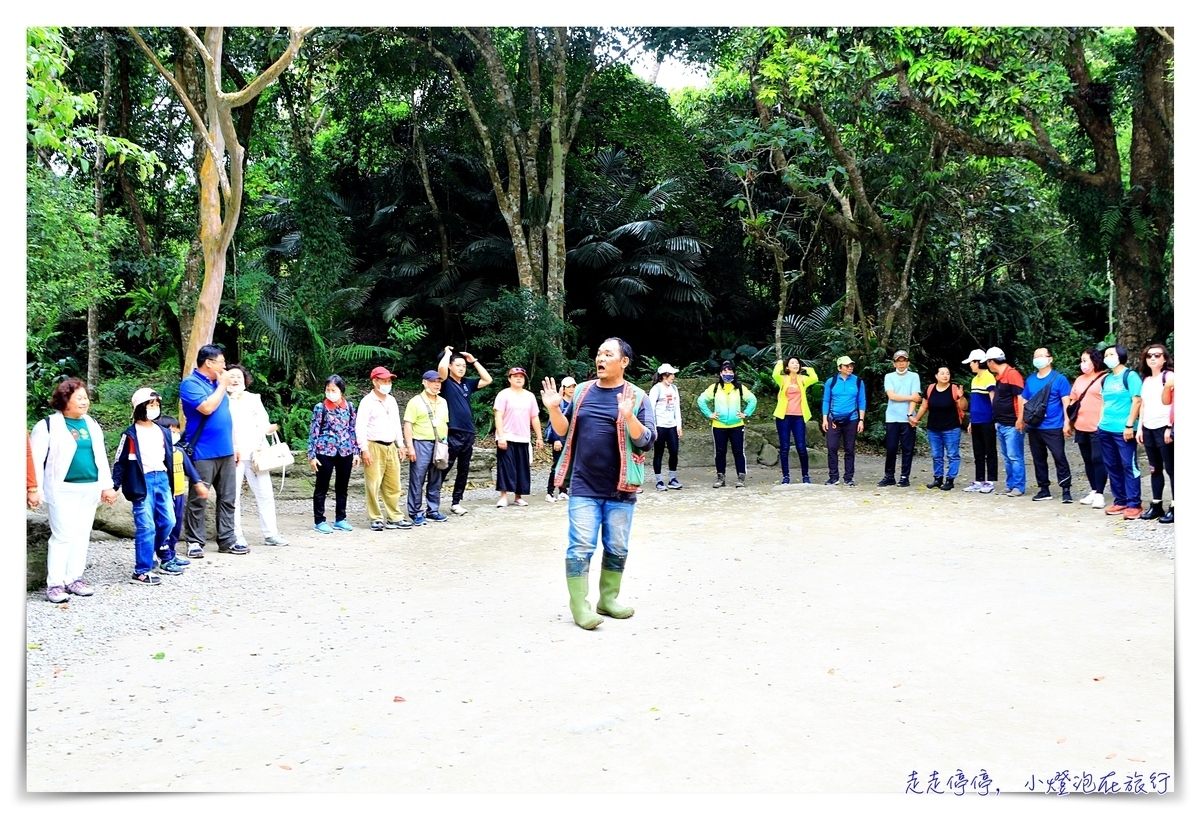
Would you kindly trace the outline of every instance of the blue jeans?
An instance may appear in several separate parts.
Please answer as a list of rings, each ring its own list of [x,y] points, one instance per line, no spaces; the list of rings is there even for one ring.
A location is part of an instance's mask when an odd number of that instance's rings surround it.
[[[780,462],[783,476],[789,476],[789,441],[794,440],[803,476],[809,476],[809,463],[806,442],[806,424],[802,415],[785,415],[784,418],[776,418],[776,423],[779,442]]]
[[[163,549],[175,525],[174,502],[166,471],[156,471],[145,474],[146,496],[133,502],[133,515],[135,526],[135,574],[148,573],[153,570],[155,552]]]
[[[566,554],[567,577],[587,575],[589,564],[596,547],[598,535],[602,542],[604,554],[602,564],[603,570],[622,572],[627,557],[630,532],[635,504],[631,502],[577,496],[573,492],[568,499],[568,544]]]
[[[1016,427],[997,423],[996,428],[999,449],[1003,458],[1005,467],[1006,489],[1016,489],[1024,493],[1026,486],[1024,452],[1024,433],[1018,431]]]
[[[958,428],[944,431],[928,431],[927,435],[930,446],[933,463],[933,477],[940,477],[944,475],[950,479],[954,479],[958,476],[960,465],[960,443],[962,430]],[[948,466],[944,469],[943,463],[944,459],[948,462]]]
[[[1114,433],[1098,430],[1098,435],[1103,454],[1104,465],[1108,475],[1115,505],[1130,508],[1140,508],[1142,504],[1141,499],[1141,480],[1133,474],[1133,465],[1137,447],[1136,438],[1127,442],[1122,433]]]

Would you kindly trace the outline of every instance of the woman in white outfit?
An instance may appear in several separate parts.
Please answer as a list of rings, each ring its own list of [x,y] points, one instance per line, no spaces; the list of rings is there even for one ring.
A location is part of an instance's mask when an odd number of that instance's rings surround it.
[[[657,490],[681,489],[682,485],[677,478],[679,444],[683,434],[679,392],[673,381],[679,370],[664,362],[658,369],[647,398],[653,405],[658,432],[655,440],[653,464]],[[669,482],[663,483],[662,468],[664,446],[668,452]]]
[[[270,422],[260,395],[246,391],[253,379],[242,365],[229,366],[231,378],[227,390],[233,426],[234,443],[238,458],[235,474],[236,486],[235,497],[234,530],[237,544],[247,545],[243,532],[241,518],[241,499],[243,479],[248,483],[255,497],[260,524],[266,545],[286,546],[289,542],[280,536],[278,531],[273,490],[269,472],[257,473],[250,462],[251,456],[264,442],[265,436],[276,431],[277,425]]]
[[[48,546],[46,598],[53,603],[66,602],[69,594],[91,596],[95,589],[83,580],[95,511],[100,501],[111,505],[116,499],[101,428],[87,413],[90,403],[85,383],[77,378],[68,378],[56,388],[50,401],[55,413],[36,424],[30,432],[30,442],[38,488],[47,508],[51,530]]]

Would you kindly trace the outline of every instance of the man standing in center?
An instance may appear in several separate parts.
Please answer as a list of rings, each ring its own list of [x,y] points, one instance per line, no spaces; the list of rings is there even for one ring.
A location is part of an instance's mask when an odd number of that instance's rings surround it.
[[[985,354],[986,364],[997,381],[993,399],[993,413],[1000,453],[1005,465],[1006,487],[1007,491],[1001,496],[1016,497],[1024,495],[1026,486],[1023,431],[1017,428],[1018,402],[1025,385],[1024,379],[1020,372],[1006,362],[1006,355],[999,347],[990,347]]]
[[[897,350],[893,355],[895,371],[884,376],[884,387],[888,400],[885,415],[886,428],[884,477],[877,485],[881,487],[896,485],[908,487],[915,443],[915,427],[916,407],[921,397],[919,376],[909,369],[909,358],[906,350]],[[895,464],[898,449],[901,454],[901,475],[898,482],[895,478]]]
[[[492,377],[478,360],[468,352],[454,352],[452,346],[446,346],[437,367],[437,371],[442,380],[442,395],[449,407],[449,425],[448,440],[450,467],[455,473],[452,495],[451,512],[457,515],[465,515],[468,511],[462,504],[468,479],[474,444],[477,434],[470,401],[472,393],[492,384]],[[465,378],[467,365],[472,365],[479,378]]]
[[[440,491],[446,472],[434,463],[436,441],[445,441],[447,437],[448,412],[447,401],[440,397],[442,382],[437,372],[430,369],[423,374],[423,392],[409,400],[403,416],[404,436],[409,458],[409,482],[407,500],[407,511],[414,526],[424,525],[427,519],[437,522],[445,521],[449,518],[440,512]],[[427,512],[422,509],[422,491],[424,487]]]
[[[572,617],[579,627],[591,630],[601,623],[600,613],[619,619],[631,617],[635,610],[616,603],[628,552],[628,543],[637,491],[644,479],[646,450],[652,446],[656,431],[653,406],[641,389],[623,379],[633,354],[629,344],[618,338],[608,338],[598,347],[595,360],[597,379],[580,384],[565,415],[560,406],[561,399],[552,377],[543,380],[542,401],[555,432],[566,438],[554,485],[570,489],[568,504],[568,542],[565,565]],[[594,613],[587,600],[589,567],[599,536],[604,550],[600,580],[600,596]]]
[[[363,460],[367,508],[371,531],[412,528],[412,524],[403,518],[399,507],[400,489],[400,456],[406,456],[401,419],[397,402],[391,395],[393,374],[382,366],[377,366],[370,373],[373,389],[361,399],[355,423],[355,433]]]
[[[1062,503],[1073,503],[1071,491],[1072,476],[1065,452],[1065,437],[1073,432],[1065,412],[1072,386],[1065,376],[1053,368],[1053,357],[1047,347],[1035,349],[1032,363],[1035,371],[1026,381],[1018,403],[1017,429],[1026,433],[1039,491],[1031,499],[1038,501],[1051,499],[1047,452],[1053,457],[1057,481],[1062,491]],[[1026,418],[1025,407],[1041,389],[1049,389],[1048,400],[1041,418]]]

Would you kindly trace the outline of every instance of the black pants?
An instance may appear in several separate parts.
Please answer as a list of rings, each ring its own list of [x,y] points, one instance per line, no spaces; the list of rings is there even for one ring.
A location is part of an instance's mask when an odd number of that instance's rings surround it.
[[[905,421],[901,423],[893,422],[886,422],[885,455],[885,479],[895,479],[895,469],[897,450],[901,452],[901,477],[907,479],[910,475],[915,443],[915,429],[909,422]]]
[[[456,429],[448,429],[449,468],[446,472],[447,476],[456,469],[452,493],[452,506],[461,503],[468,480],[470,467],[476,435],[474,431],[468,431]]]
[[[713,427],[712,431],[714,443],[716,472],[721,475],[725,474],[726,464],[727,444],[732,446],[735,464],[738,474],[746,474],[746,460],[744,450],[744,426],[730,428],[723,428]]]
[[[561,448],[555,452],[553,448],[554,444],[552,442],[548,444],[551,448],[552,457],[552,461],[549,473],[546,494],[553,496],[555,493],[554,480],[557,469],[562,457],[564,449]]]
[[[1174,469],[1173,452],[1173,441],[1166,444],[1164,437],[1166,426],[1155,429],[1143,428],[1143,443],[1151,469],[1152,502],[1162,502],[1165,483],[1163,475],[1164,468],[1171,481],[1172,499],[1174,502],[1174,492],[1173,473]]]
[[[828,429],[826,433],[827,453],[827,462],[830,479],[834,480],[838,479],[839,474],[837,457],[839,445],[843,446],[845,451],[844,462],[844,480],[853,481],[855,469],[855,448],[858,420],[854,419],[838,421],[831,419],[828,422]]]
[[[996,482],[998,474],[998,461],[996,431],[994,422],[979,423],[971,422],[971,437],[973,457],[975,464],[975,482]]]
[[[1089,486],[1092,491],[1103,493],[1107,482],[1107,471],[1104,463],[1102,450],[1099,440],[1097,431],[1084,431],[1076,430],[1074,435],[1082,459]]]
[[[1054,459],[1057,483],[1064,489],[1070,489],[1072,480],[1070,467],[1065,454],[1064,434],[1062,428],[1049,428],[1027,427],[1027,437],[1037,485],[1041,488],[1048,488],[1050,484],[1047,457],[1047,450]]]
[[[353,463],[353,455],[336,456],[330,455],[316,455],[319,464],[316,476],[313,498],[313,507],[314,521],[316,525],[326,521],[325,510],[326,499],[331,477],[335,475],[334,482],[335,504],[335,522],[345,520],[349,482]]]
[[[668,449],[669,454],[668,461],[669,471],[676,472],[678,465],[678,456],[679,446],[678,427],[659,427],[657,431],[654,447],[654,455],[653,466],[655,475],[662,475],[662,462],[664,447]]]
[[[203,481],[211,486],[211,493],[216,505],[217,544],[222,548],[230,548],[236,544],[234,529],[235,501],[237,488],[235,459],[232,454],[225,457],[195,460],[194,464]],[[185,519],[184,536],[187,542],[203,546],[207,537],[205,511],[207,500],[199,497],[195,492],[195,483],[189,489]]]

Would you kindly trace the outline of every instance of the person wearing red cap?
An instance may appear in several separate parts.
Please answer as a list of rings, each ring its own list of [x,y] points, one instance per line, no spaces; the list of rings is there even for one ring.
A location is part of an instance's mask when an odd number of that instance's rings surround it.
[[[391,394],[393,374],[382,366],[376,366],[370,373],[373,389],[360,400],[355,425],[355,432],[364,467],[367,508],[371,530],[410,529],[413,525],[404,518],[399,507],[400,492],[400,456],[407,456],[403,440],[403,431],[398,404]]]
[[[535,440],[538,451],[543,447],[537,398],[524,388],[527,374],[522,367],[513,367],[507,373],[509,387],[500,391],[494,402],[495,432],[497,447],[497,488],[501,494],[496,507],[508,506],[508,491],[514,492],[514,506],[528,506],[523,497],[530,492],[531,478],[530,466],[531,460],[530,443]]]

